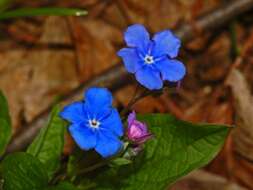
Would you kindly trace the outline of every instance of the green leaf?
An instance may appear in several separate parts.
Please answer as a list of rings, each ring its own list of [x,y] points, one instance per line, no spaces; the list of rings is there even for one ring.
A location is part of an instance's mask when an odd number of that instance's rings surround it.
[[[110,160],[110,165],[111,167],[115,167],[125,165],[131,164],[133,162],[131,160],[124,158],[117,158],[113,159],[111,162]]]
[[[80,190],[80,189],[76,187],[72,184],[68,182],[62,182],[57,185],[53,187],[49,187],[43,190]]]
[[[121,169],[114,173],[110,170],[106,173],[100,175],[96,181],[101,186],[94,189],[98,190],[112,189],[129,190],[164,190],[176,181],[193,170],[204,166],[214,158],[221,148],[230,129],[229,127],[223,125],[201,124],[195,124],[178,120],[171,116],[166,114],[149,114],[137,116],[138,118],[148,124],[149,128],[154,133],[155,137],[146,144],[145,151],[136,158],[133,164],[121,167]]]
[[[47,169],[47,171],[50,178],[59,166],[60,162],[60,156],[63,150],[64,143],[65,123],[59,116],[60,109],[57,105],[53,110],[51,114],[49,122],[46,127],[42,128],[39,134],[28,148],[27,152],[38,158],[45,166]]]
[[[72,184],[68,182],[63,182],[57,185],[58,190],[77,190],[79,189]]]
[[[168,185],[173,183],[181,177],[193,170],[204,166],[214,158],[223,145],[229,130],[228,126],[205,124],[200,125],[178,120],[171,116],[163,114],[151,114],[149,115],[143,115],[139,117],[139,119],[146,122],[151,128],[157,139],[150,141],[145,155],[141,169],[136,171],[129,179],[128,183],[130,184],[131,188],[124,188],[127,189],[135,189],[139,187],[138,189],[154,189],[161,190],[165,189]]]
[[[94,181],[95,180],[90,180],[86,178],[82,178],[78,185],[78,189],[83,190],[85,190],[96,189],[97,185]]]
[[[22,8],[14,10],[8,11],[7,11],[0,13],[0,20],[3,19],[8,19],[18,17],[25,17],[42,16],[47,16],[51,15],[58,16],[82,16],[87,15],[87,11],[79,9],[66,8],[50,7],[45,7],[43,8]]]
[[[11,119],[9,113],[8,104],[7,100],[2,92],[0,90],[0,118],[4,119],[5,120],[10,124],[11,124]]]
[[[2,92],[0,90],[0,154],[1,156],[4,152],[8,143],[9,143],[11,136],[11,119],[9,113],[8,107],[8,103]]]
[[[3,160],[1,170],[1,174],[4,180],[3,190],[39,190],[45,188],[47,185],[48,177],[43,165],[38,159],[27,153],[14,153],[10,155],[9,155]]]
[[[11,136],[11,129],[10,125],[6,122],[6,120],[0,118],[0,154],[1,156],[4,152],[10,140]]]

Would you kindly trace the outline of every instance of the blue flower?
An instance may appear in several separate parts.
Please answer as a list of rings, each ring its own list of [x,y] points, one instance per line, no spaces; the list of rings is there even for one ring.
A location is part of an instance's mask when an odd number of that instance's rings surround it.
[[[151,90],[156,89],[161,89],[163,85],[163,81],[167,81],[174,82],[180,81],[184,76],[186,72],[185,66],[179,61],[174,58],[177,57],[181,43],[179,39],[169,30],[165,30],[155,34],[151,41],[150,36],[145,27],[139,24],[136,24],[128,27],[124,35],[125,40],[128,47],[122,49],[118,52],[118,56],[122,58],[125,66],[128,72],[134,73],[136,78],[138,82],[147,88]]]
[[[113,155],[117,153],[122,147],[122,143],[119,139],[123,134],[123,126],[118,111],[112,107],[112,101],[113,99],[111,93],[107,89],[103,88],[95,88],[95,87],[87,90],[85,94],[85,101],[75,102],[69,105],[64,108],[60,115],[64,119],[65,119],[71,123],[69,130],[71,135],[80,148],[84,150],[95,149],[100,155],[104,157],[108,157]]]

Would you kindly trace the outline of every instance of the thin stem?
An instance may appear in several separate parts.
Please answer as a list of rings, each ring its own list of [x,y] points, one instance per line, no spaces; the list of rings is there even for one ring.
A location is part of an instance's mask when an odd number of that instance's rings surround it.
[[[49,184],[53,184],[52,185],[56,184],[61,180],[62,180],[66,179],[67,175],[66,173],[67,167],[66,163],[64,163],[59,169],[56,173],[54,178],[52,178],[49,182]]]
[[[118,157],[121,153],[117,154],[113,156],[108,159],[104,160],[89,167],[85,168],[84,169],[77,172],[76,175],[82,175],[92,171],[99,168],[103,166],[105,166],[112,160]]]
[[[123,117],[125,117],[125,115],[126,115],[129,110],[130,112],[131,107],[136,103],[143,98],[147,97],[147,96],[163,92],[163,91],[165,88],[160,89],[162,90],[154,90],[152,91],[145,89],[133,98],[128,104],[122,111],[120,115]]]
[[[125,108],[122,110],[120,114],[122,117],[125,116],[126,113],[130,110],[131,106],[135,100],[138,92],[140,88],[139,84],[137,84],[134,92],[132,97]]]
[[[77,175],[82,175],[94,170],[99,168],[108,164],[108,160],[104,160],[106,161],[100,162],[94,165],[79,171],[78,173],[77,171]]]
[[[230,37],[231,45],[231,51],[230,49],[231,56],[233,60],[240,55],[240,50],[238,46],[237,39],[236,23],[236,20],[235,20],[231,21],[231,22],[229,26]]]
[[[54,177],[50,183],[50,184],[54,185],[58,183],[60,181],[64,181],[62,180],[66,179],[67,175],[66,173],[64,173],[57,175],[55,178]]]

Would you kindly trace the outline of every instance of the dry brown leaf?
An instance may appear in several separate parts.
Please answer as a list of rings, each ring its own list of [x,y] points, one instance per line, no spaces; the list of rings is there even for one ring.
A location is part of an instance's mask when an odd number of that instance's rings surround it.
[[[248,189],[239,186],[226,180],[225,178],[207,172],[202,170],[196,170],[175,184],[170,190],[217,190],[246,190]]]
[[[231,87],[232,91],[235,101],[235,108],[237,115],[237,123],[238,127],[234,130],[234,139],[236,147],[236,150],[246,158],[250,160],[253,160],[253,151],[252,153],[253,147],[253,110],[252,103],[253,105],[252,96],[250,90],[246,81],[244,77],[240,71],[236,69],[233,69],[230,74],[226,81],[229,86]]]
[[[19,49],[17,50],[7,51],[0,53],[0,57],[2,57],[1,66],[2,64],[0,79],[0,87],[4,92],[8,98],[14,127],[22,124],[21,121],[25,122],[29,122],[51,104],[55,100],[58,95],[71,89],[77,85],[76,71],[75,70],[74,64],[76,60],[72,50],[34,49],[28,51],[25,49]],[[71,43],[64,19],[59,17],[48,17],[43,27],[43,32],[41,37],[37,43]],[[56,31],[60,35],[52,34]]]

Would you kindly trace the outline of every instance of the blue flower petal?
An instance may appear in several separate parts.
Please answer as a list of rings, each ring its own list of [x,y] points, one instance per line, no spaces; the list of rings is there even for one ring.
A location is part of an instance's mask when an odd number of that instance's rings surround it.
[[[69,105],[64,107],[64,109],[60,113],[60,117],[62,117],[64,119],[68,120],[70,122],[75,123],[79,123],[85,120],[86,116],[85,112],[84,114],[83,105],[84,105],[83,102],[75,102]]]
[[[134,73],[143,65],[142,62],[142,61],[139,56],[136,48],[123,48],[117,53],[123,60],[124,65],[128,72],[133,73]]]
[[[183,63],[177,60],[168,59],[166,58],[156,63],[157,68],[161,71],[163,80],[167,80],[173,82],[175,82],[181,80],[184,76],[186,72],[186,69]]]
[[[84,105],[84,112],[88,113],[87,114],[87,118],[90,119],[95,119],[99,121],[100,121],[107,117],[111,114],[112,108],[113,107],[97,107],[95,106],[97,105],[93,104],[94,105],[86,103]]]
[[[102,121],[101,122],[101,128],[107,129],[111,131],[116,135],[118,136],[122,136],[123,134],[123,125],[119,114],[117,110],[115,109],[116,108],[112,109],[111,115],[110,115]]]
[[[178,54],[181,43],[180,39],[175,36],[170,30],[164,30],[154,35],[153,40],[155,43],[154,47],[152,51],[153,56],[158,57],[165,55],[167,55],[171,58],[175,58]]]
[[[92,105],[93,104],[99,107],[110,106],[112,105],[112,102],[113,100],[111,92],[107,89],[106,88],[92,87],[93,88],[89,88],[85,93],[85,101]]]
[[[161,89],[163,85],[162,79],[161,79],[159,70],[154,70],[156,69],[151,68],[151,66],[144,66],[143,68],[137,71],[135,75],[138,82],[147,88],[151,90],[157,89]]]
[[[96,132],[92,131],[93,130],[85,126],[77,125],[74,124],[70,126],[69,129],[71,135],[80,148],[84,150],[88,150],[94,148],[96,146],[97,140],[97,136]]]
[[[126,31],[124,35],[125,40],[128,46],[131,47],[136,47],[142,51],[143,52],[147,51],[148,46],[150,39],[150,38],[149,34],[144,26],[139,24],[135,24],[130,26],[129,26]]]
[[[99,131],[98,136],[98,138],[97,143],[95,149],[102,157],[106,158],[114,155],[118,152],[119,152],[123,145],[121,141],[111,132],[106,130],[102,130],[104,131]]]
[[[101,120],[106,117],[111,113],[112,107],[112,102],[113,100],[111,92],[105,88],[102,88],[94,87],[89,89],[88,89],[85,94],[85,102],[84,109],[87,114],[89,119],[94,119]]]

